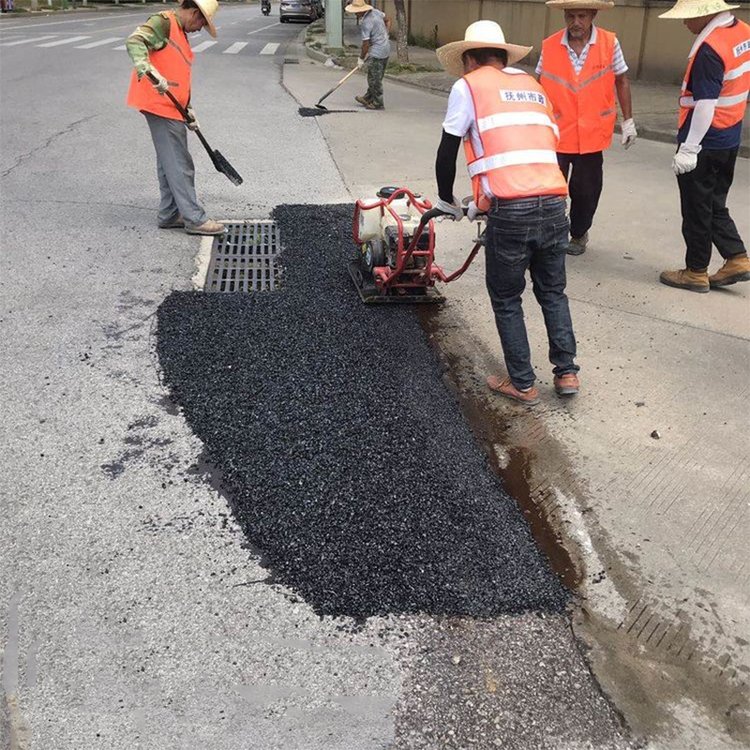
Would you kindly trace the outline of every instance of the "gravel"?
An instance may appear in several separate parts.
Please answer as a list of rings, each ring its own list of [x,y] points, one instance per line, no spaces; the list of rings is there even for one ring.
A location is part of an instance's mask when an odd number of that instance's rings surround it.
[[[351,250],[352,206],[286,205],[275,210],[284,249],[281,291],[251,295],[173,292],[159,308],[157,349],[164,376],[193,431],[202,441],[248,541],[259,550],[274,579],[296,590],[320,613],[364,618],[378,614],[415,612],[485,616],[534,610],[563,611],[568,595],[536,547],[521,512],[502,489],[441,378],[440,368],[413,311],[407,307],[364,307],[344,269]]]

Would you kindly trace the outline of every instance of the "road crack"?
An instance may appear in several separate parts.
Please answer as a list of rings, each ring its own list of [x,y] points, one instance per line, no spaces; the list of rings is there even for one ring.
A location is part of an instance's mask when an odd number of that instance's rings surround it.
[[[48,137],[44,142],[25,154],[18,156],[14,164],[2,172],[2,177],[6,177],[23,163],[32,157],[40,151],[44,150],[50,146],[54,141],[63,136],[74,131],[80,125],[93,119],[100,115],[94,114],[71,123],[61,130]]]

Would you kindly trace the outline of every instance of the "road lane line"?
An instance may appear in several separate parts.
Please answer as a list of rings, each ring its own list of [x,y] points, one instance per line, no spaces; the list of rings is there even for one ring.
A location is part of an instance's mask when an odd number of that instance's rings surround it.
[[[123,51],[127,49],[127,46],[124,44],[113,48],[113,50],[119,51]]]
[[[78,49],[90,49],[95,47],[100,46],[121,40],[121,37],[109,37],[104,39],[82,45],[79,45],[74,48]]]
[[[46,48],[58,46],[72,43],[78,41],[84,40],[90,38],[90,36],[77,36],[67,39],[63,39],[38,45],[35,46],[42,48]]]
[[[279,43],[269,43],[258,53],[261,55],[274,55],[278,49],[280,45]]]
[[[54,38],[57,35],[46,35],[48,36],[34,37],[10,42],[6,42],[0,43],[0,46],[12,46],[36,42]]]
[[[265,26],[250,32],[248,32],[248,35],[252,35],[273,27],[282,25],[279,23],[281,22],[275,22],[275,23]]]
[[[216,41],[208,40],[200,43],[191,49],[194,52],[201,52],[218,43]]]
[[[71,20],[44,22],[21,25],[9,26],[5,29],[1,29],[1,31],[11,31],[16,29],[35,28],[41,30],[40,27],[44,26],[65,24],[74,23],[81,23],[83,19],[69,19]],[[121,15],[118,13],[111,14],[99,19],[93,19],[96,21],[101,21],[137,16],[143,17],[143,12]]]
[[[248,43],[244,42],[236,42],[231,45],[227,49],[223,51],[223,54],[236,54],[240,52]]]

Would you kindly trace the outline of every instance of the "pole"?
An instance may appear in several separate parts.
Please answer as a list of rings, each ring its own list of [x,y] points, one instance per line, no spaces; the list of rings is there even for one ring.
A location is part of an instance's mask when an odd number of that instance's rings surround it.
[[[343,31],[342,4],[341,0],[326,0],[326,11],[325,15],[326,29],[326,46],[330,49],[343,49]]]

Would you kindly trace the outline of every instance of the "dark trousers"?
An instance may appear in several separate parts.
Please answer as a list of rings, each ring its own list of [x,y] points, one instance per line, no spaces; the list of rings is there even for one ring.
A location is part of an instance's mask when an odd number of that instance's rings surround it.
[[[682,232],[686,245],[686,268],[697,271],[707,269],[710,261],[713,243],[723,258],[745,253],[746,249],[726,206],[727,195],[733,181],[734,171],[738,148],[717,150],[702,150],[698,156],[697,168],[692,171],[677,176],[680,195],[682,219]]]
[[[568,183],[570,202],[570,236],[577,239],[582,237],[591,228],[603,187],[603,153],[601,152],[578,154],[557,153],[558,163]]]
[[[379,107],[384,106],[383,95],[383,80],[389,58],[373,58],[368,61],[367,79],[368,83],[368,89],[364,97],[369,102]]]
[[[508,200],[494,199],[488,216],[485,247],[487,287],[493,309],[507,370],[513,384],[520,389],[531,387],[535,381],[522,306],[522,294],[526,285],[525,273],[530,270],[534,295],[542,309],[549,343],[549,357],[556,375],[579,371],[575,363],[576,345],[565,287],[566,279],[565,265],[568,230],[564,198],[555,196]]]

